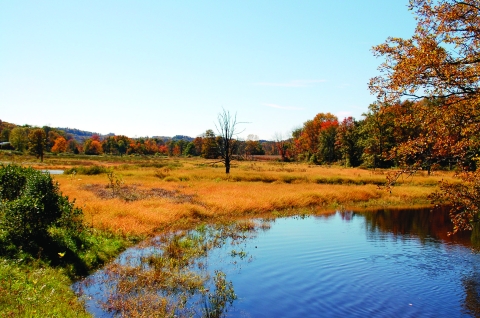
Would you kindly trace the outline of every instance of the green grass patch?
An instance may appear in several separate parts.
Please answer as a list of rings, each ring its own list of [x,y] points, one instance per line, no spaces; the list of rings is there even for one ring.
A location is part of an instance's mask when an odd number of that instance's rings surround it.
[[[28,263],[21,259],[10,260],[4,259],[0,259],[0,317],[91,317],[86,313],[82,303],[78,301],[76,296],[70,288],[71,281],[61,268],[52,268],[38,262]]]
[[[98,165],[94,165],[92,166],[75,166],[71,168],[67,169],[64,170],[64,174],[71,175],[69,174],[90,175],[96,175],[104,173],[110,172],[110,169],[106,167]]]

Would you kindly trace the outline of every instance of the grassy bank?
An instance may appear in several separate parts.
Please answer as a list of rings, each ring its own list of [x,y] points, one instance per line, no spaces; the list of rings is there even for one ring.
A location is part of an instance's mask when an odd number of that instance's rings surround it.
[[[20,249],[15,255],[0,256],[0,317],[90,317],[82,303],[77,298],[69,286],[80,276],[76,275],[78,269],[84,275],[106,263],[130,245],[133,242],[120,237],[98,232],[89,236],[91,245],[84,248],[82,252],[75,254],[64,249],[55,249],[56,259],[40,255],[33,255]]]
[[[50,176],[36,170],[15,165],[0,165],[0,317],[65,317],[87,315],[83,307],[69,287],[72,281],[87,274],[106,263],[132,243],[133,239],[105,230],[95,229],[84,222],[82,210],[79,209],[61,193],[57,185]]]

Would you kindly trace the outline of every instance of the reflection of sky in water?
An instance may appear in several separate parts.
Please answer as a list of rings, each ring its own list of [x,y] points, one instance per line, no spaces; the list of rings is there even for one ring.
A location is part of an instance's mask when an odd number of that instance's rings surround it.
[[[231,245],[227,242],[222,248],[209,252],[208,270],[222,269],[233,283],[238,299],[226,315],[233,317],[397,317],[457,317],[473,315],[479,310],[478,292],[480,284],[479,267],[480,255],[475,254],[466,246],[457,242],[469,243],[462,237],[444,240],[444,235],[435,231],[444,231],[450,225],[440,226],[437,216],[432,216],[429,211],[413,211],[416,212],[373,214],[357,214],[345,212],[323,217],[294,218],[278,219],[272,222],[270,230],[259,230],[258,235],[245,244]],[[246,257],[240,258],[239,252],[246,253]],[[146,248],[142,253],[151,252]],[[130,258],[122,254],[122,259]]]

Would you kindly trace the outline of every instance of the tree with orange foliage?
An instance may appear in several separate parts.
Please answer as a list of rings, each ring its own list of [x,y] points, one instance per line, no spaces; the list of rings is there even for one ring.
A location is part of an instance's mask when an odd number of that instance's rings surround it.
[[[55,139],[53,147],[51,149],[52,152],[57,153],[62,153],[66,151],[67,149],[67,142],[64,137],[61,137],[61,136],[56,139]]]
[[[103,150],[102,145],[99,140],[89,138],[91,139],[87,139],[84,144],[84,150],[85,154],[90,155],[98,155],[103,153]]]
[[[44,129],[47,135],[46,144],[46,149],[47,151],[51,151],[53,152],[52,148],[54,145],[57,138],[62,137],[63,137],[58,130],[47,126],[45,126],[41,129]]]
[[[160,145],[159,148],[159,153],[163,155],[168,155],[168,147],[165,145]]]
[[[156,141],[152,139],[148,139],[144,141],[145,149],[146,154],[148,154],[152,155],[158,152],[159,151],[158,148]]]
[[[203,142],[203,138],[199,136],[194,139],[193,142],[195,148],[195,152],[197,155],[201,155],[202,151]]]
[[[480,129],[480,65],[480,4],[478,0],[457,1],[453,0],[410,0],[410,9],[415,11],[418,18],[415,33],[410,39],[390,38],[384,43],[373,48],[374,54],[386,58],[379,68],[381,75],[370,79],[370,89],[384,105],[394,105],[401,97],[416,100],[428,99],[432,101],[428,111],[433,125],[430,130],[434,131],[437,118],[457,127],[463,138],[452,143],[449,130],[442,131],[443,146],[454,156],[466,158],[466,149],[479,148],[478,138],[472,138]]]
[[[336,159],[335,148],[335,139],[336,129],[338,126],[338,120],[336,116],[330,113],[319,113],[311,120],[306,121],[301,129],[294,132],[294,143],[297,153],[306,160],[315,163],[326,162],[331,163]]]
[[[384,43],[373,48],[374,55],[385,59],[379,68],[381,75],[371,79],[369,86],[371,91],[385,107],[390,107],[402,98],[416,100],[426,99],[427,103],[415,111],[413,117],[408,115],[400,118],[407,124],[414,122],[419,116],[424,120],[423,131],[408,142],[402,143],[398,149],[409,155],[428,151],[430,157],[437,161],[439,157],[445,156],[456,158],[459,165],[472,161],[478,153],[480,142],[478,135],[480,127],[480,2],[476,0],[410,0],[410,9],[416,13],[417,25],[414,35],[410,39],[390,38]],[[450,214],[456,230],[472,228],[479,216],[480,210],[480,191],[478,187],[479,173],[465,172],[461,186],[447,183],[442,184],[442,192],[433,197],[438,202],[450,202],[455,207]]]
[[[177,156],[177,157],[181,155],[182,154],[181,150],[181,146],[179,144],[175,144],[173,148],[173,156]]]

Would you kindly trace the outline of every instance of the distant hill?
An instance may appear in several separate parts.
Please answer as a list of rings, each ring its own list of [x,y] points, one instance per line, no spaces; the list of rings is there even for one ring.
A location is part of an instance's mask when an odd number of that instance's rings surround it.
[[[99,135],[102,139],[110,136],[114,136],[115,134],[114,133],[110,133],[105,135],[99,133],[81,130],[74,128],[67,128],[57,127],[56,129],[65,131],[66,134],[68,134],[72,135],[74,139],[80,142],[82,142],[87,139],[92,137],[94,134]]]
[[[94,135],[99,135],[102,139],[107,138],[111,136],[115,136],[115,133],[102,134],[95,132],[88,131],[82,130],[76,128],[60,127],[53,128],[64,131],[67,135],[71,135],[77,141],[81,143],[90,138]],[[166,142],[172,140],[176,141],[181,140],[185,141],[190,142],[194,140],[192,137],[183,135],[176,135],[172,137],[168,136],[154,136],[151,138],[156,138],[164,140]],[[2,138],[1,131],[5,129],[11,130],[18,125],[13,124],[0,120],[0,142],[3,141],[7,142],[8,137]]]
[[[91,137],[95,134],[100,136],[102,139],[107,138],[110,136],[115,136],[115,134],[114,133],[110,133],[105,135],[99,133],[81,130],[73,128],[64,128],[58,127],[55,129],[63,130],[67,134],[69,134],[73,135],[74,139],[80,142],[82,142],[87,139]],[[156,138],[164,140],[165,142],[171,140],[177,141],[180,140],[184,140],[190,142],[194,140],[194,138],[188,136],[182,135],[176,135],[172,137],[168,136],[154,136],[151,138]]]
[[[185,141],[190,142],[194,140],[195,139],[189,136],[181,135],[176,135],[172,137],[168,136],[154,136],[151,138],[156,138],[164,140],[166,142],[172,140],[176,141],[180,140],[184,140]]]

